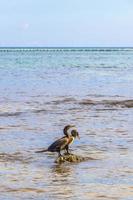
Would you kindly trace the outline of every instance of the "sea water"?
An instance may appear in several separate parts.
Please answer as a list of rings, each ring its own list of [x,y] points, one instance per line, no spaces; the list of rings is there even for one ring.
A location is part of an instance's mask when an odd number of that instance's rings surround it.
[[[51,200],[69,199],[74,200],[133,200],[133,93],[133,48],[0,48],[0,139],[1,143],[0,148],[0,199],[5,200],[31,199],[38,200],[46,199]],[[41,148],[46,148],[55,140],[63,136],[63,127],[68,124],[75,124],[80,134],[80,140],[75,140],[71,147],[71,152],[83,156],[89,156],[91,159],[85,162],[72,164],[68,163],[60,165],[53,163],[57,157],[57,153],[48,153],[36,154],[35,151]]]

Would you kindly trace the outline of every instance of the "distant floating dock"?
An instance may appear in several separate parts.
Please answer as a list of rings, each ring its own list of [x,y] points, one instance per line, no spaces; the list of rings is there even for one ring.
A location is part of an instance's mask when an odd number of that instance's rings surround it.
[[[78,52],[83,52],[88,51],[86,52],[92,51],[97,52],[101,51],[100,52],[104,51],[103,52],[123,51],[133,51],[133,48],[119,47],[121,48],[114,47],[116,48],[109,47],[105,48],[107,47],[0,47],[0,52],[12,52],[16,51],[21,52],[36,52],[40,51],[45,52],[54,51],[55,52],[73,52],[71,51]]]

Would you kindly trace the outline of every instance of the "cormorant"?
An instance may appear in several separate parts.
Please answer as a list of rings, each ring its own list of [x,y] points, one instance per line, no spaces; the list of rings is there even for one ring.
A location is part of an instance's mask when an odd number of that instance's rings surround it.
[[[48,147],[48,148],[44,150],[36,151],[36,153],[47,152],[47,151],[52,152],[58,152],[59,156],[61,156],[61,153],[59,153],[63,150],[66,150],[69,155],[69,145],[73,143],[74,140],[77,136],[79,139],[79,135],[77,130],[75,129],[74,128],[71,132],[71,136],[68,132],[69,129],[75,126],[69,125],[65,127],[63,131],[64,131],[65,136],[57,140]]]

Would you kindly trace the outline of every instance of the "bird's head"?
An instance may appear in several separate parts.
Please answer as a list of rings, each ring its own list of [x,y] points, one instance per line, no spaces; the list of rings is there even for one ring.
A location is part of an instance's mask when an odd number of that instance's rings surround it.
[[[68,125],[66,126],[65,126],[63,131],[64,133],[64,135],[68,136],[66,137],[73,136],[74,138],[78,137],[80,140],[79,134],[75,126],[76,125]]]
[[[74,128],[71,132],[71,134],[74,138],[78,137],[78,139],[80,139],[78,131],[75,129]]]

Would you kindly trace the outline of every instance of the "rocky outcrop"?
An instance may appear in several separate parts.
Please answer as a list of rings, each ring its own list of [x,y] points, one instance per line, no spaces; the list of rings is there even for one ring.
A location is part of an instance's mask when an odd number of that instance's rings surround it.
[[[83,157],[78,155],[72,154],[64,154],[64,155],[59,157],[54,161],[59,164],[61,163],[68,162],[75,162],[73,163],[85,161],[91,159],[89,160],[93,160],[93,158],[87,157]]]

